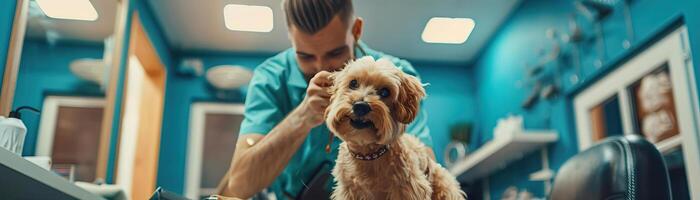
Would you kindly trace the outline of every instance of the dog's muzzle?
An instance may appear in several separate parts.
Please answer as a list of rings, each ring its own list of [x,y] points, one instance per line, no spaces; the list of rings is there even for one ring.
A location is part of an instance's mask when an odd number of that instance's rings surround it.
[[[350,124],[356,129],[361,129],[373,127],[374,125],[371,121],[363,117],[366,116],[370,111],[371,113],[371,108],[369,104],[367,102],[363,101],[358,101],[354,103],[353,102],[352,110],[354,117],[351,117],[351,119]]]

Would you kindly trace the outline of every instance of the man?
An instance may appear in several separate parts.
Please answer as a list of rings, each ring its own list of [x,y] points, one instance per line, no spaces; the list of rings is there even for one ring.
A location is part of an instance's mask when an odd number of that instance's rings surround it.
[[[323,122],[324,112],[329,103],[329,95],[326,89],[333,83],[329,79],[330,72],[340,70],[348,60],[368,55],[376,58],[388,57],[406,73],[417,75],[415,69],[406,61],[369,49],[359,41],[362,31],[363,19],[354,16],[351,0],[285,0],[283,4],[289,31],[288,35],[294,48],[288,49],[269,59],[256,68],[248,90],[245,105],[245,116],[240,129],[240,135],[228,174],[223,178],[219,188],[219,193],[224,196],[248,198],[270,186],[279,197],[295,198],[307,188],[313,178],[319,173],[328,173],[337,156],[338,139],[331,145],[332,153],[324,152],[330,132]],[[426,113],[423,110],[407,129],[407,133],[415,135],[430,147],[432,143],[426,123]],[[330,191],[330,182],[326,188]]]

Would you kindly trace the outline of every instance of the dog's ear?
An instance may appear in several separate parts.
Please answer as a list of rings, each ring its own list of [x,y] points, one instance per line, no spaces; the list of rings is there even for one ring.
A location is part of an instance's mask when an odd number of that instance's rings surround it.
[[[337,76],[337,72],[331,72],[331,73],[328,77],[328,78],[332,84],[328,87],[325,89],[327,89],[326,91],[330,96],[330,101],[332,101],[333,97],[336,92],[337,86],[336,88],[337,82],[336,84]],[[327,118],[329,109],[327,107],[324,113],[324,119]]]
[[[342,71],[337,71],[331,72],[331,73],[328,77],[328,78],[332,84],[332,85],[327,88],[327,92],[330,96],[330,102],[332,102],[337,95],[335,95],[337,92],[340,79],[342,75],[341,75],[343,71],[341,70]],[[324,118],[326,118],[328,117],[328,113],[330,109],[327,108],[325,112],[324,113]]]
[[[420,81],[416,77],[400,72],[400,82],[399,91],[396,102],[394,102],[394,110],[393,114],[395,119],[401,123],[408,124],[414,120],[418,114],[421,100],[426,96],[425,91]]]

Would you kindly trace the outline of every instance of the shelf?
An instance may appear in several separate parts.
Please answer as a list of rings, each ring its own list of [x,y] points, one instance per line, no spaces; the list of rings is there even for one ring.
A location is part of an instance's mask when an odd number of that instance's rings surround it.
[[[0,148],[0,178],[0,193],[3,199],[51,199],[55,200],[70,199],[83,199],[87,200],[96,199],[104,199],[77,186],[65,179],[45,169],[38,166],[3,148]]]
[[[528,154],[558,140],[558,133],[551,131],[524,131],[526,132],[515,134],[512,137],[495,139],[485,144],[474,152],[468,155],[466,159],[458,162],[449,170],[452,175],[457,176],[460,182],[470,182],[487,176],[494,172],[503,169],[506,165],[515,160],[519,159]]]

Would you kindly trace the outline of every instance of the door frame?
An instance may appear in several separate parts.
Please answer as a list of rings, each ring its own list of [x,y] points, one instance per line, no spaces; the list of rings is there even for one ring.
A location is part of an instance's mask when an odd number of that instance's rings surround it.
[[[129,27],[130,35],[128,43],[127,63],[122,84],[123,92],[119,117],[119,136],[114,171],[115,183],[123,187],[129,199],[148,199],[156,188],[157,181],[162,123],[165,98],[166,79],[167,73],[165,65],[141,20],[139,12],[135,10],[131,14],[131,26]],[[126,133],[125,124],[128,108],[125,100],[130,98],[129,88],[127,87],[131,81],[129,77],[129,67],[134,59],[138,60],[143,71],[143,81],[137,84],[141,85],[139,97],[137,101],[140,108],[136,110],[139,117],[136,129],[138,133],[132,135],[136,137],[123,137]]]

